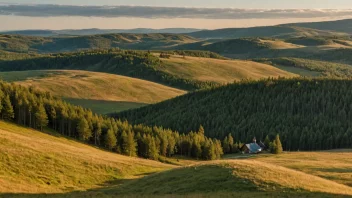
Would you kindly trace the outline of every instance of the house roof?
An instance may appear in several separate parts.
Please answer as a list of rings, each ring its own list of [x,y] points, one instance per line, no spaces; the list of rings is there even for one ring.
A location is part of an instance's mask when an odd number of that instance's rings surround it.
[[[252,152],[256,152],[261,151],[262,148],[256,143],[249,143],[251,144],[246,144],[246,147]]]

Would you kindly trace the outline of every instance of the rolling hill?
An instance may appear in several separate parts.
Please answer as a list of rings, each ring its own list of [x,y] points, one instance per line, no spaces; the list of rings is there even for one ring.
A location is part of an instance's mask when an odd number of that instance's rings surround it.
[[[286,38],[304,36],[332,36],[337,35],[341,36],[343,35],[348,36],[351,32],[351,25],[352,19],[347,19],[349,20],[331,21],[327,22],[287,24],[274,26],[252,27],[248,28],[229,28],[213,30],[205,30],[196,32],[188,33],[192,37],[204,39],[231,39],[245,37],[267,37]]]
[[[82,29],[72,30],[68,29],[62,30],[24,30],[12,31],[0,32],[0,34],[22,35],[33,36],[47,36],[45,37],[62,36],[75,35],[77,36],[103,34],[115,34],[120,33],[141,34],[161,33],[176,34],[182,34],[200,31],[200,29],[186,28],[176,28],[154,29],[145,28],[129,29],[97,29],[93,28],[95,29]]]
[[[223,160],[210,162],[202,161],[179,161],[180,166],[171,165],[153,161],[124,156],[100,150],[95,148],[63,137],[58,134],[48,132],[44,133],[0,121],[0,168],[0,197],[111,197],[115,196],[132,197],[219,197],[251,197],[255,196],[264,197],[344,197],[352,195],[352,188],[347,175],[343,176],[341,172],[348,169],[351,165],[350,160],[350,151],[340,151],[300,153],[286,153],[278,156],[269,154],[256,156],[241,156],[249,159],[229,159],[232,155]]]
[[[285,77],[291,77],[296,75],[278,69],[272,66],[249,61],[227,60],[218,59],[208,58],[173,55],[169,58],[160,58],[158,53],[151,53],[140,51],[133,51],[115,50],[111,51],[97,50],[82,52],[57,54],[20,60],[14,60],[0,61],[0,71],[17,71],[57,69],[82,70],[110,73],[132,77],[154,82],[168,86],[185,90],[194,90],[213,87],[225,83],[232,82],[236,80],[251,78],[255,79],[280,76]],[[191,52],[187,52],[186,55],[191,54]],[[195,54],[201,53],[197,51]]]
[[[84,144],[63,137],[56,133],[47,134],[1,121],[0,124],[0,181],[0,197],[4,193],[60,193],[76,191],[83,191],[95,188],[101,188],[107,185],[123,183],[125,181],[147,175],[157,171],[166,170],[175,166],[159,163],[159,162],[128,157],[100,150]]]
[[[203,125],[207,136],[222,139],[230,132],[237,142],[248,142],[254,137],[263,140],[268,135],[273,138],[276,134],[280,134],[284,150],[320,150],[325,149],[348,148],[351,144],[352,126],[346,120],[351,114],[349,102],[351,99],[352,81],[348,80],[320,79],[298,79],[281,79],[275,80],[271,79],[258,81],[246,81],[208,90],[204,90],[191,93],[164,102],[134,110],[120,113],[114,116],[121,119],[126,119],[134,124],[143,123],[151,126],[158,125],[182,132],[195,131],[199,125]]]
[[[315,29],[319,30],[328,31],[343,32],[349,34],[351,34],[352,32],[352,19],[347,19],[343,20],[332,21],[318,22],[300,23],[287,24],[284,26],[293,26],[307,28]]]
[[[107,34],[99,35],[77,36],[49,37],[28,36],[14,35],[0,35],[0,50],[15,52],[35,52],[44,53],[65,52],[89,49],[103,49],[114,48],[129,49],[144,50],[161,49],[181,44],[196,42],[198,40],[189,36],[180,34],[132,34],[122,33],[120,34]]]
[[[352,69],[351,65],[344,64],[325,61],[320,61],[312,59],[292,58],[275,58],[271,59],[256,59],[255,61],[261,62],[263,63],[272,65],[280,69],[303,76],[309,76],[316,77],[318,76],[330,78],[346,78],[350,79],[352,76]]]
[[[58,70],[44,71],[39,70],[35,71],[3,72],[0,72],[0,79],[9,82],[14,82],[26,87],[32,87],[38,90],[49,92],[56,96],[64,98],[70,102],[81,105],[86,108],[90,108],[95,112],[105,114],[129,109],[132,107],[140,107],[149,104],[160,102],[186,93],[185,91],[172,88],[155,83],[139,79],[116,75],[103,73],[83,71],[68,70]],[[100,103],[100,106],[96,106],[95,103]]]
[[[222,84],[230,83],[244,79],[258,79],[272,77],[295,77],[296,75],[273,67],[269,65],[265,64],[258,64],[254,62],[250,61],[234,60],[224,60],[207,58],[193,57],[173,55],[169,59],[161,58],[163,65],[161,71],[180,78],[185,79],[200,81],[207,81],[214,82]]]

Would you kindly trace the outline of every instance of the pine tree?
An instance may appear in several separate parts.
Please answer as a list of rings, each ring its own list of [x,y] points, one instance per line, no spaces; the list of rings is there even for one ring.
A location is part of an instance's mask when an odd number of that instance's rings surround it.
[[[283,152],[282,144],[280,138],[279,134],[277,134],[277,135],[274,141],[275,141],[276,147],[275,152],[273,153],[278,154],[279,154]]]
[[[117,143],[117,141],[114,131],[111,129],[109,129],[106,134],[105,137],[105,147],[109,149],[110,150],[111,150],[116,147]]]
[[[224,139],[222,144],[223,150],[225,153],[230,153],[231,151],[231,149],[229,143],[227,135]]]
[[[121,136],[123,142],[122,145],[122,150],[123,154],[130,156],[136,156],[137,154],[137,144],[134,138],[134,136],[133,132],[129,131],[127,134],[124,130]]]
[[[35,114],[34,114],[36,122],[34,123],[36,123],[36,127],[40,129],[42,131],[44,126],[45,128],[48,124],[48,117],[45,109],[43,104],[41,103],[40,102],[38,107],[36,107]]]
[[[148,141],[149,139],[148,144],[148,152],[147,150],[148,155],[147,155],[149,159],[157,160],[158,159],[158,155],[159,155],[155,140],[155,138],[150,136],[149,135]]]
[[[9,95],[7,95],[4,100],[3,104],[2,117],[5,121],[6,120],[10,121],[14,119],[14,110],[12,105],[11,102]]]
[[[88,123],[86,119],[82,117],[79,121],[77,125],[77,129],[78,135],[80,140],[85,141],[87,141],[92,135],[92,133],[90,129],[89,130],[89,126]]]
[[[270,142],[271,142],[268,135],[267,135],[264,141],[264,145],[265,145],[267,150],[268,150],[270,146]]]
[[[229,133],[228,136],[228,142],[230,149],[230,153],[235,153],[236,151],[235,152],[236,149],[234,147],[234,140],[231,133]]]
[[[198,131],[199,134],[204,135],[205,133],[205,132],[204,128],[201,124]]]

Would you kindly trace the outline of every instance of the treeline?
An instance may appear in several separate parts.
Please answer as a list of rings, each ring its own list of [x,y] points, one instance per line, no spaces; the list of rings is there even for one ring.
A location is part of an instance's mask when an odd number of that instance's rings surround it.
[[[211,58],[224,60],[228,60],[229,58],[224,57],[216,53],[208,51],[194,50],[174,50],[172,51],[152,51],[154,52],[166,54],[173,55],[189,56],[194,57]]]
[[[349,65],[338,63],[322,61],[306,59],[298,58],[274,58],[270,59],[264,58],[266,59],[254,59],[254,62],[255,61],[272,65],[277,66],[283,66],[299,68],[305,69],[309,71],[319,72],[321,76],[332,78],[351,78],[352,76],[352,67]]]
[[[122,154],[130,156],[137,156],[151,159],[158,160],[160,156],[172,156],[176,154],[195,158],[208,160],[219,159],[223,152],[221,144],[219,140],[209,138],[205,137],[203,127],[201,127],[195,132],[191,132],[186,135],[160,127],[149,127],[142,125],[132,125],[127,122],[95,114],[90,110],[77,106],[71,105],[61,100],[55,98],[49,93],[45,93],[22,87],[17,85],[0,82],[0,118],[9,121],[13,121],[20,125],[41,130],[48,128],[54,130],[63,135]]]
[[[244,81],[218,88],[194,92],[158,104],[124,112],[114,115],[118,119],[126,119],[134,124],[143,123],[150,126],[157,125],[162,126],[185,133],[196,129],[201,123],[204,127],[207,137],[222,139],[229,133],[239,142],[250,142],[254,136],[263,141],[267,134],[271,140],[275,138],[276,134],[280,134],[284,150],[296,151],[301,150],[317,150],[347,148],[352,148],[352,104],[352,80],[318,79],[299,79],[270,79],[258,81]]]
[[[23,59],[19,60],[4,60],[0,61],[0,71],[17,71],[32,70],[55,69],[70,69],[103,72],[128,76],[143,79],[186,90],[195,90],[217,86],[217,83],[192,80],[180,78],[162,71],[163,64],[161,60],[157,57],[148,52],[142,51],[137,51],[113,49],[107,50],[99,50],[83,51],[72,53],[62,53]]]

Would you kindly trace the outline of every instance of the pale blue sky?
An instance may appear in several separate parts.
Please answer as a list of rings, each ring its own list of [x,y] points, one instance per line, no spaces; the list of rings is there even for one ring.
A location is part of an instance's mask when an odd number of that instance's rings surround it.
[[[0,2],[22,3],[49,4],[81,5],[136,5],[159,6],[174,6],[181,7],[185,6],[190,7],[222,7],[226,8],[230,7],[239,8],[265,8],[267,9],[274,8],[324,8],[337,9],[352,8],[352,0],[0,0]]]

